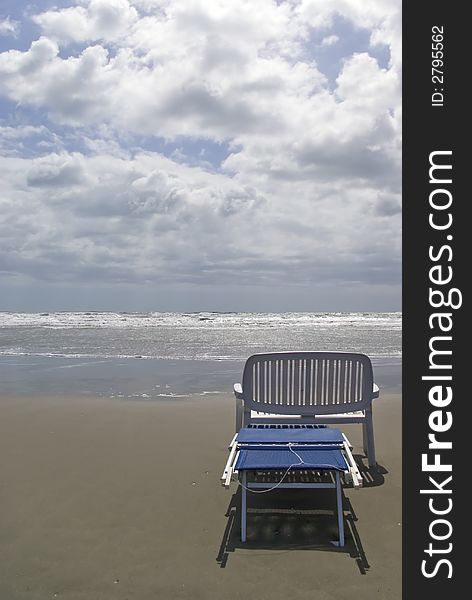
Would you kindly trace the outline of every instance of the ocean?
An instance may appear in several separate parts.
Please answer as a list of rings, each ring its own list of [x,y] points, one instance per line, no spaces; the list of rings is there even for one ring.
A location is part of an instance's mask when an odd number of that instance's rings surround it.
[[[233,382],[239,381],[245,358],[257,352],[302,350],[331,350],[364,352],[371,357],[378,383],[388,387],[399,387],[401,378],[401,313],[232,313],[210,312],[186,313],[67,312],[33,313],[0,312],[0,394],[54,394],[74,396],[87,395],[129,398],[176,398],[231,391]]]

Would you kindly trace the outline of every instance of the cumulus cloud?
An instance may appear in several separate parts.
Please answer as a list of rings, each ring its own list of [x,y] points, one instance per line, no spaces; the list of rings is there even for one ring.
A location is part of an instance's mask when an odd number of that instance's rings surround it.
[[[339,41],[339,36],[333,34],[322,39],[321,44],[323,46],[331,46]]]
[[[44,126],[4,123],[0,129],[1,166],[7,192],[2,198],[1,211],[5,236],[0,243],[4,272],[70,280],[88,280],[221,283],[233,280],[260,281],[387,283],[399,281],[400,145],[401,141],[400,50],[400,3],[396,0],[379,0],[360,3],[353,0],[288,0],[283,2],[242,0],[83,0],[65,8],[49,9],[32,17],[42,34],[25,49],[0,53],[0,94],[23,108],[44,116]],[[330,82],[317,64],[316,47],[326,54],[339,45],[336,17],[341,16],[357,28],[369,31],[371,48],[383,43],[390,51],[390,63],[382,68],[370,50],[354,51],[342,59],[336,79]],[[206,144],[224,145],[228,150],[217,162],[204,161]],[[26,144],[35,136],[43,136],[43,149],[26,152]],[[151,144],[175,144],[168,156]],[[316,32],[319,43],[310,42]]]
[[[93,276],[99,263],[107,278],[114,280],[127,274],[132,277],[156,280],[174,278],[211,280],[222,266],[235,260],[243,261],[255,253],[251,250],[244,251],[244,243],[237,240],[245,225],[251,222],[264,205],[265,199],[253,189],[236,184],[222,176],[183,166],[155,154],[142,154],[130,161],[104,155],[87,158],[76,154],[52,154],[35,160],[3,159],[2,164],[8,189],[7,197],[1,201],[4,227],[22,228],[22,253],[14,257],[14,266],[33,275],[51,266],[50,278]],[[11,241],[8,235],[0,244],[5,251]],[[8,252],[0,252],[6,258]]]
[[[0,125],[0,155],[21,156],[34,154],[41,149],[48,147],[61,147],[61,142],[56,135],[43,125],[36,126],[34,125],[18,125],[14,126],[8,125],[6,126]]]
[[[131,6],[127,0],[88,0],[85,6],[74,6],[57,10],[50,10],[34,16],[33,21],[41,28],[45,35],[64,43],[102,40],[115,41],[123,37],[132,24],[137,20],[138,14],[135,8]]]
[[[67,187],[82,183],[83,179],[83,169],[81,157],[77,154],[73,155],[62,154],[62,155],[52,154],[33,161],[26,174],[26,182],[29,187]]]
[[[87,156],[63,153],[32,159],[9,158],[1,160],[8,192],[1,205],[5,228],[21,230],[21,252],[15,255],[14,262],[2,266],[5,271],[16,269],[42,278],[49,268],[48,278],[88,279],[98,275],[102,280],[193,281],[212,283],[230,281],[235,273],[246,283],[255,278],[273,284],[280,279],[312,281],[322,276],[323,280],[371,280],[379,264],[385,264],[382,282],[398,270],[397,260],[391,258],[398,222],[384,223],[386,214],[392,214],[393,199],[382,198],[377,211],[376,190],[346,190],[340,185],[335,189],[326,182],[312,199],[308,188],[296,194],[284,186],[278,195],[262,194],[259,190],[218,173],[209,173],[201,169],[178,164],[155,153],[143,153],[130,160],[108,155]],[[5,262],[12,236],[6,236],[0,243]],[[361,257],[368,256],[367,264]]]
[[[90,0],[87,5],[46,12],[35,17],[45,36],[34,42],[27,52],[11,51],[0,56],[1,91],[15,101],[45,108],[53,119],[60,123],[74,125],[108,122],[113,126],[142,133],[151,131],[169,138],[181,135],[210,137],[216,139],[232,139],[242,135],[268,135],[293,130],[292,112],[305,108],[303,116],[312,118],[310,98],[323,90],[325,78],[312,59],[299,60],[307,53],[303,46],[308,25],[312,23],[312,11],[320,4],[306,1],[297,6],[287,3],[274,4],[268,0],[256,3],[190,0],[169,2],[164,13],[138,18],[135,8],[125,0]],[[385,18],[354,10],[349,2],[349,13],[356,24],[376,26],[377,33],[385,29]],[[125,23],[119,30],[125,36],[111,54],[105,43],[107,36],[97,25],[100,20],[113,30]],[[67,37],[70,41],[91,41],[79,54],[65,58],[59,54],[58,44]],[[384,77],[372,67],[362,79],[373,86]],[[323,24],[337,11],[324,8]],[[97,19],[103,13],[113,12],[115,19]],[[350,93],[357,96],[362,87],[358,86]],[[389,73],[392,79],[398,74],[390,68]],[[325,3],[336,8],[338,3]]]
[[[4,18],[0,17],[0,36],[11,36],[15,37],[18,35],[20,26],[19,22],[11,19],[8,17]]]

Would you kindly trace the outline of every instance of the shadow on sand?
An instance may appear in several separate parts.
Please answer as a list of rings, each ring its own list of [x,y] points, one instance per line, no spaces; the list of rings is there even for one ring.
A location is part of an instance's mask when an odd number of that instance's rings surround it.
[[[278,489],[266,494],[248,494],[248,518],[247,541],[243,544],[240,539],[241,491],[240,486],[232,496],[226,513],[227,521],[216,560],[221,568],[226,568],[231,553],[238,549],[283,551],[292,549],[344,553],[355,560],[361,574],[366,574],[370,566],[356,525],[357,517],[349,497],[345,496],[344,491],[352,489],[352,485],[343,485],[343,506],[345,530],[345,546],[341,548],[334,545],[333,540],[338,540],[338,531],[335,513],[335,499],[334,490],[286,489]],[[355,459],[363,479],[363,489],[378,486],[384,484],[384,475],[389,472],[382,466],[368,467],[365,463],[365,458],[360,455],[355,455]],[[358,493],[368,493],[368,490],[360,489]]]

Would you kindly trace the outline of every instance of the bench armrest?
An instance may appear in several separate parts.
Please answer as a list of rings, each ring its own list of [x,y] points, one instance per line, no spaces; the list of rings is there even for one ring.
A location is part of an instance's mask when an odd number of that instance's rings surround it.
[[[373,387],[372,399],[380,397],[379,396],[379,387],[374,382]]]
[[[243,400],[243,396],[242,387],[240,383],[236,383],[234,386],[234,390],[236,405],[236,425],[235,430],[237,434],[243,425],[243,417],[244,413]]]

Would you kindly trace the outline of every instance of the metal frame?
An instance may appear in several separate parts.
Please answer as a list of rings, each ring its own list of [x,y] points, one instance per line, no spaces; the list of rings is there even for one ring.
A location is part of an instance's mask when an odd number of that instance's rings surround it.
[[[299,488],[336,489],[336,508],[339,536],[339,541],[333,542],[333,544],[339,547],[343,547],[345,543],[344,526],[344,517],[342,505],[342,492],[340,472],[335,470],[333,483],[283,483],[278,485],[276,489],[283,488]],[[242,505],[241,506],[241,541],[244,543],[247,539],[247,495],[248,489],[267,489],[273,487],[274,483],[261,483],[253,482],[251,483],[247,481],[247,473],[250,471],[244,470],[240,476],[242,485],[241,490]],[[330,471],[332,477],[334,472]]]
[[[248,482],[247,474],[253,470],[243,470],[239,473],[235,468],[238,458],[240,448],[245,448],[244,444],[238,444],[236,433],[229,446],[229,455],[221,479],[222,485],[228,488],[233,478],[237,477],[241,483],[242,504],[241,509],[241,541],[246,542],[247,524],[247,489],[268,489],[274,487],[275,483]],[[342,495],[341,472],[319,468],[308,469],[314,472],[327,472],[331,474],[332,483],[279,483],[276,488],[284,488],[336,489],[336,509],[339,533],[339,541],[334,543],[339,547],[343,547],[345,542],[342,503]],[[352,447],[346,435],[342,433],[343,441],[339,446],[348,466],[347,470],[343,472],[345,480],[350,480],[355,489],[362,487],[363,480],[351,451]],[[313,448],[313,444],[301,444],[294,445],[298,447]],[[261,444],[261,446],[274,447],[274,444]],[[316,447],[323,447],[323,444],[317,444]],[[261,471],[265,469],[256,469],[254,471]]]
[[[351,451],[353,447],[344,433],[342,435],[344,440],[340,448],[342,451],[349,469],[344,473],[346,479],[352,482],[354,488],[362,487],[363,481],[357,465]],[[230,452],[221,478],[221,484],[228,489],[234,476],[239,474],[235,469],[239,453],[239,448],[244,446],[237,443],[237,433],[233,438],[228,448]],[[313,447],[308,444],[301,444],[300,447]],[[322,444],[318,444],[317,447],[322,447]],[[297,447],[296,443],[291,446]]]

